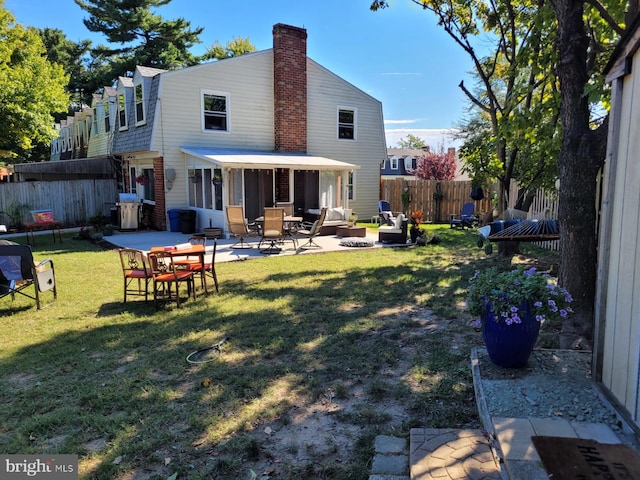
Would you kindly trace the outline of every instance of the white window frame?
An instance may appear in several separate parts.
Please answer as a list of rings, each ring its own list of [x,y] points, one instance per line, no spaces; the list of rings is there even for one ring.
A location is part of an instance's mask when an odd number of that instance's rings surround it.
[[[390,160],[390,166],[391,170],[398,170],[398,158],[394,156]]]
[[[118,112],[118,116],[120,124],[119,127],[119,131],[123,131],[128,130],[127,109],[126,95],[124,92],[117,95]]]
[[[146,124],[146,111],[145,92],[144,84],[141,82],[139,82],[134,85],[134,100],[135,108],[136,126],[141,126]],[[141,115],[141,118],[139,118],[139,110]],[[138,95],[138,91],[140,91],[140,95]]]
[[[358,115],[358,111],[356,107],[338,106],[336,113],[336,134],[337,140],[342,141],[349,142],[353,142],[357,141],[357,131]],[[340,135],[341,122],[340,121],[340,111],[349,111],[353,113],[353,138],[341,138]],[[350,124],[344,124],[346,126]]]
[[[347,196],[348,200],[351,201],[356,200],[356,187],[355,189],[356,181],[356,171],[348,171],[346,180]]]
[[[98,135],[99,131],[98,126],[98,111],[97,104],[92,110],[92,117],[93,115],[92,122],[92,134],[94,135]]]
[[[201,111],[200,115],[201,121],[201,128],[203,133],[222,133],[227,134],[231,132],[230,101],[230,93],[221,91],[206,89],[200,89],[200,99]],[[205,128],[205,95],[208,95],[220,97],[224,97],[225,99],[226,129],[209,129]]]

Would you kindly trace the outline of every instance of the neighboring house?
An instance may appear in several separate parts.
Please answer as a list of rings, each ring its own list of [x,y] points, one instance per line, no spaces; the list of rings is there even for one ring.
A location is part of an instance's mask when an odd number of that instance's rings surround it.
[[[424,156],[425,151],[429,152],[429,146],[422,149],[388,148],[387,153],[387,158],[381,166],[381,177],[384,179],[404,178],[408,180],[414,180],[416,175],[412,172],[416,167],[419,159]],[[470,180],[469,176],[461,171],[462,167],[462,163],[457,154],[455,148],[451,147],[447,150],[454,154],[456,159],[456,173],[454,179],[464,181]]]
[[[74,116],[68,116],[66,120],[62,120],[56,127],[58,130],[58,138],[52,141],[51,150],[51,161],[87,158],[87,146],[89,142],[92,119],[92,109],[85,107],[80,112],[75,112]]]
[[[111,152],[109,150],[113,140],[117,112],[116,95],[116,88],[105,86],[102,93],[94,93],[91,108],[92,114],[90,136],[87,152],[87,157],[94,157],[102,155],[107,155]]]
[[[94,155],[111,155],[122,163],[124,190],[155,204],[151,224],[160,230],[168,227],[167,210],[191,208],[197,212],[197,230],[210,226],[226,228],[225,205],[242,204],[249,220],[262,215],[263,208],[278,202],[293,202],[296,213],[304,215],[310,210],[326,206],[350,207],[361,217],[376,215],[381,164],[386,155],[382,108],[380,102],[306,57],[306,29],[278,24],[273,27],[274,48],[232,58],[173,71],[137,67],[133,78],[120,77],[115,90],[117,111],[111,145],[93,146],[100,134],[91,137],[89,149]],[[109,113],[114,113],[110,102]]]
[[[640,431],[640,230],[638,183],[640,176],[640,164],[638,158],[640,131],[640,94],[636,88],[640,80],[640,21],[636,20],[629,30],[629,34],[622,39],[605,71],[607,82],[611,84],[611,105],[609,121],[609,135],[603,182],[602,207],[600,216],[593,366],[593,376],[612,402],[636,431]]]

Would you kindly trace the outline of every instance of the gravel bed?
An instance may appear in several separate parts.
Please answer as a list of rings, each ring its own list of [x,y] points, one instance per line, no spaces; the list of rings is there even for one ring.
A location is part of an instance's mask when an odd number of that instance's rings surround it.
[[[623,442],[632,444],[637,447],[637,440],[623,424],[612,407],[597,390],[591,377],[591,352],[566,350],[534,350],[526,367],[519,369],[509,369],[496,366],[491,363],[485,349],[477,349],[480,379],[488,413],[492,417],[518,418],[541,417],[558,417],[571,421],[608,424]]]

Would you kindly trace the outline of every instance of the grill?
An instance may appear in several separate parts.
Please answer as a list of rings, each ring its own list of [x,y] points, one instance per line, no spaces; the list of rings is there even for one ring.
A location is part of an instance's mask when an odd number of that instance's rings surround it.
[[[135,194],[120,193],[118,203],[120,230],[137,230],[139,227],[139,219],[141,203],[139,203]]]

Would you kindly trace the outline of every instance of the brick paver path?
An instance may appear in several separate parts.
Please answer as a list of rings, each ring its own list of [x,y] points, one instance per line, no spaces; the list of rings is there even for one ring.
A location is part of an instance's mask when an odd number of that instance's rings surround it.
[[[429,480],[436,479],[440,480],[455,479],[486,480],[501,480],[500,468],[496,464],[487,438],[481,430],[472,430],[415,428],[411,430],[411,437],[410,468],[411,480]]]

